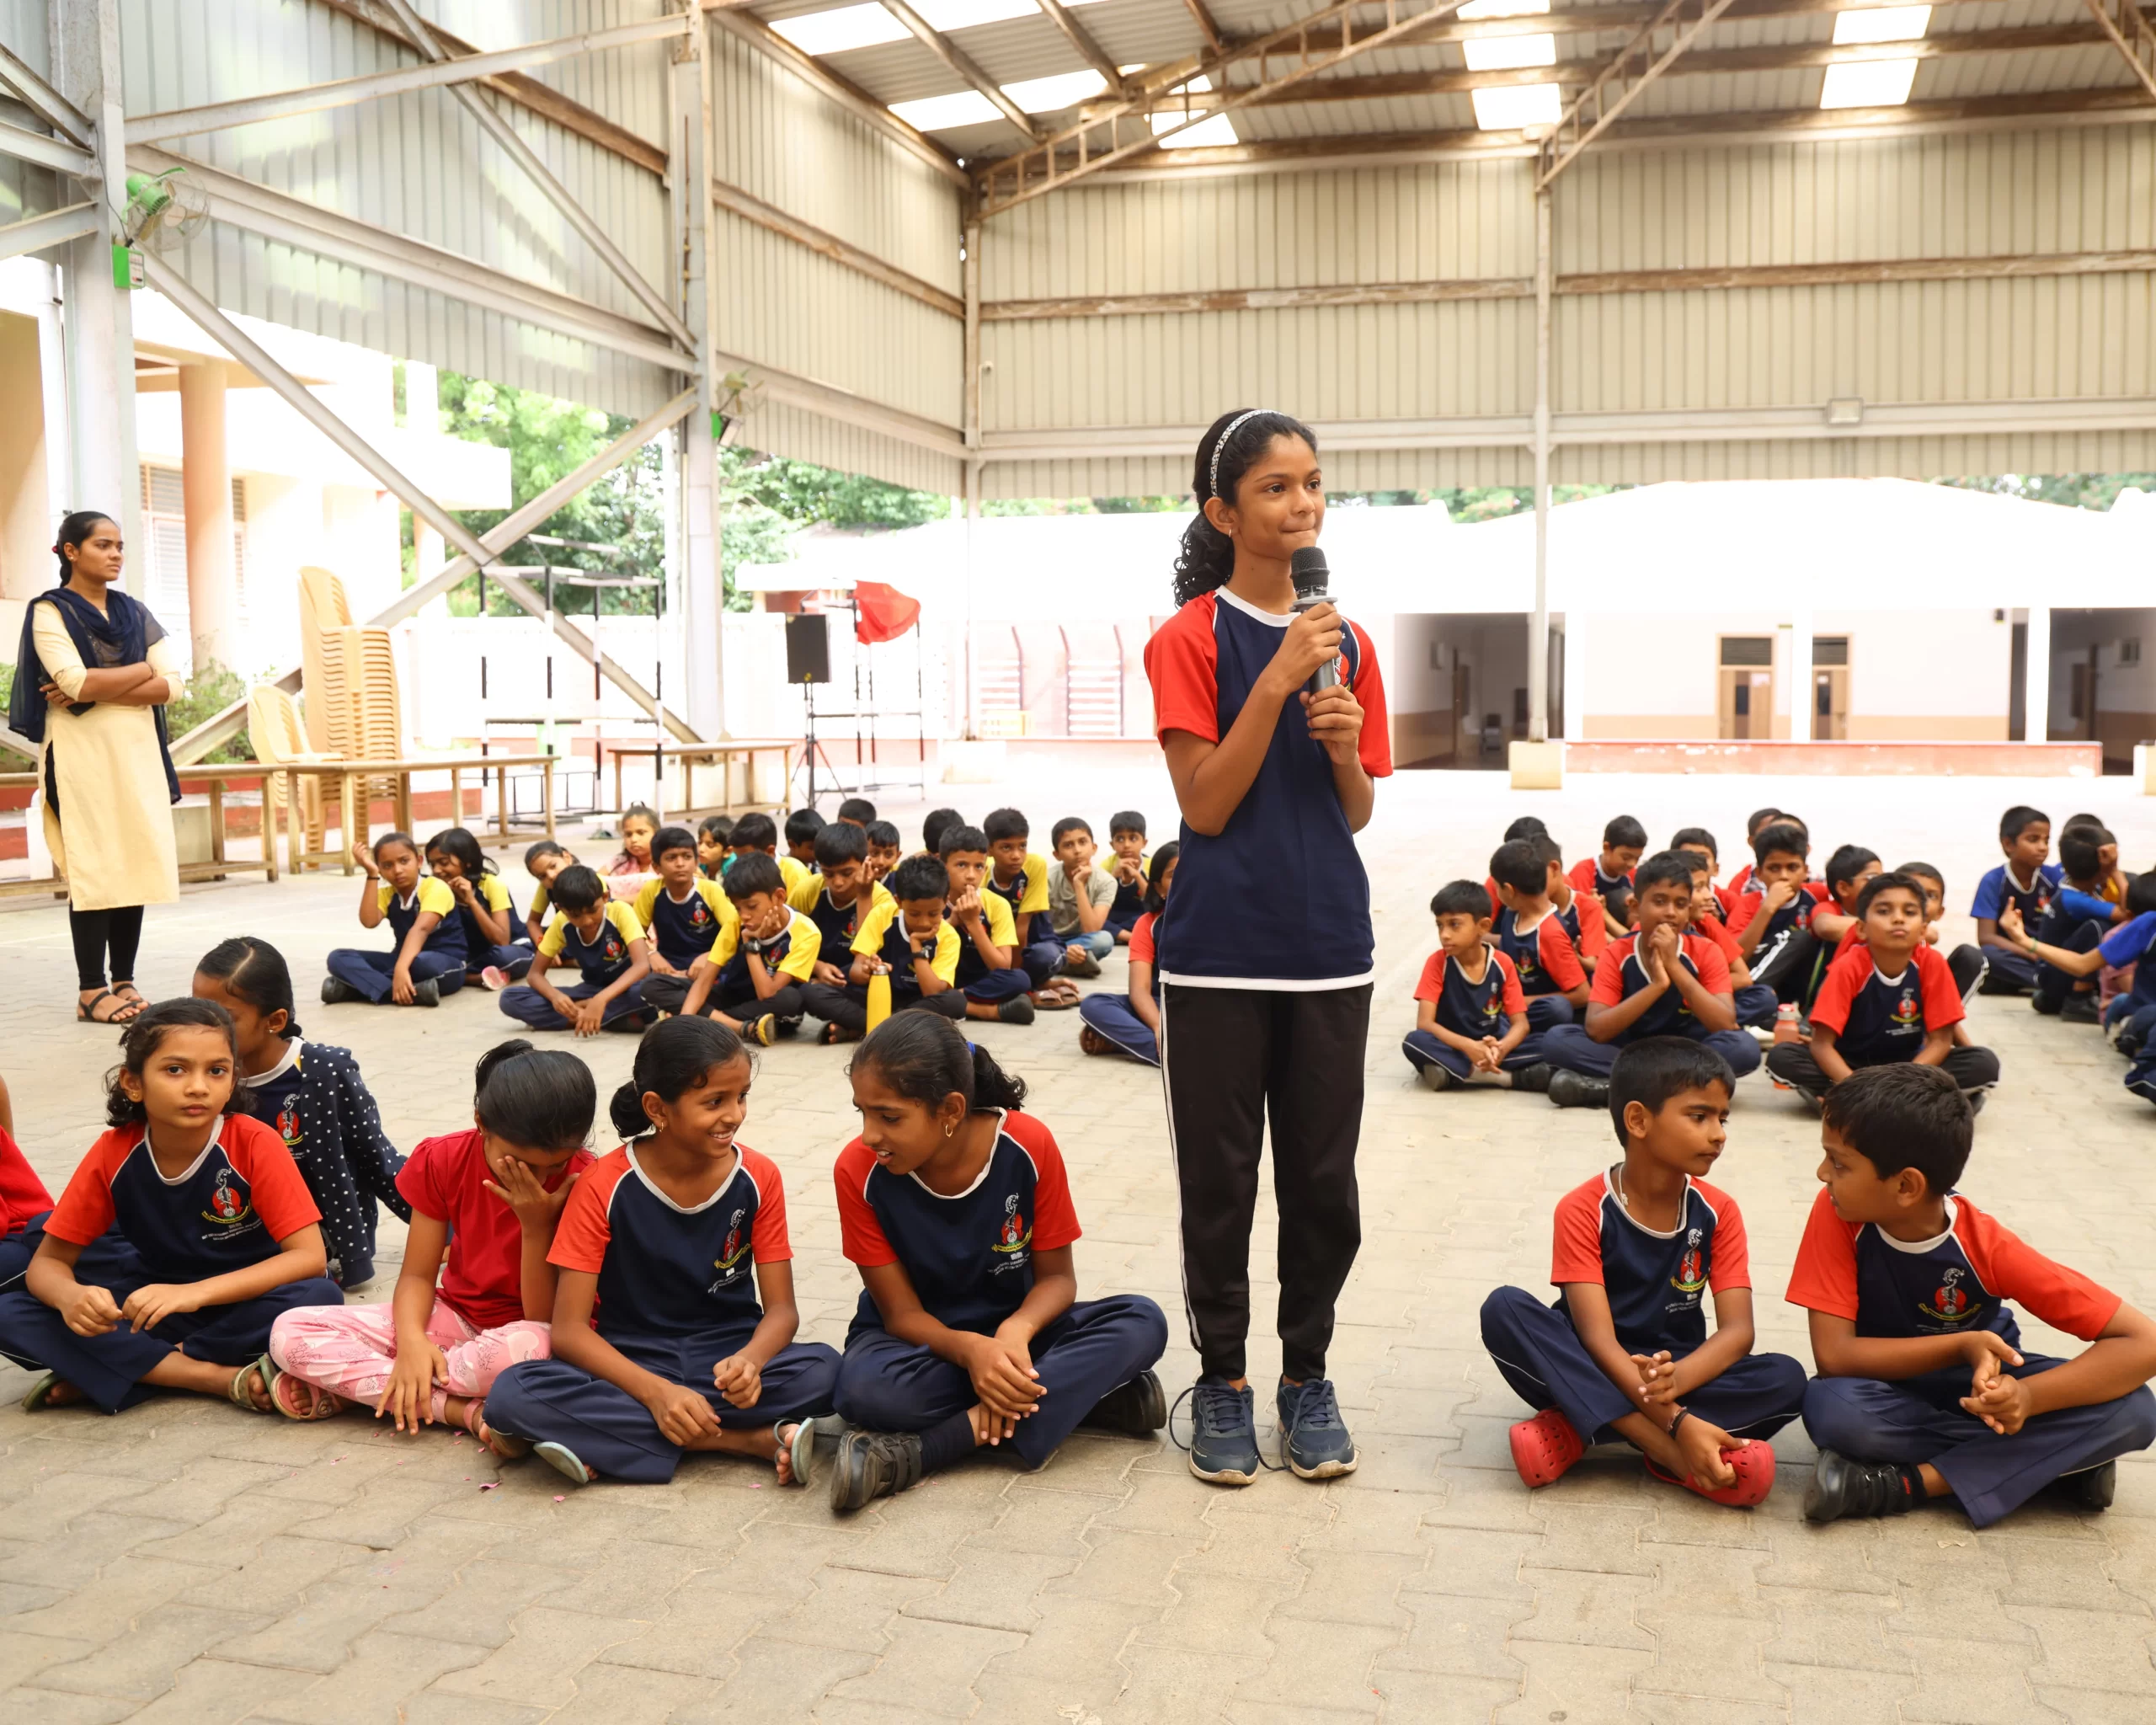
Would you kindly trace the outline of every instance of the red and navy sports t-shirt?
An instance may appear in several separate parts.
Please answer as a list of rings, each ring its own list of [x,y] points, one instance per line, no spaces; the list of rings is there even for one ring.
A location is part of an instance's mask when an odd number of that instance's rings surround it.
[[[2116,1316],[2122,1300],[2080,1273],[2047,1258],[1958,1194],[1946,1197],[1947,1229],[1931,1241],[1911,1243],[1896,1240],[1873,1225],[1844,1221],[1834,1213],[1830,1194],[1823,1188],[1815,1199],[1793,1267],[1786,1295],[1789,1303],[1853,1321],[1858,1335],[1869,1338],[1911,1338],[1989,1330],[2018,1348],[2020,1329],[2009,1300],[2016,1301],[2047,1324],[2084,1340],[2095,1340]]]
[[[1500,910],[1494,921],[1492,937],[1498,950],[1511,961],[1523,993],[1530,997],[1564,993],[1584,985],[1588,980],[1572,942],[1560,917],[1552,910],[1531,927],[1521,930],[1516,913],[1508,908]]]
[[[2047,863],[2038,866],[2031,882],[2025,885],[2002,863],[1981,876],[1972,905],[1972,917],[1997,921],[2009,902],[2017,908],[2027,929],[2032,933],[2063,886],[2063,871],[2058,865]]]
[[[1812,1024],[1833,1032],[1844,1060],[1870,1065],[1915,1058],[1929,1033],[1963,1020],[1967,1011],[1947,963],[1929,946],[1919,943],[1899,975],[1890,978],[1881,973],[1873,951],[1867,944],[1849,948],[1829,966],[1811,1012]]]
[[[1556,916],[1581,959],[1598,959],[1609,943],[1606,912],[1598,900],[1576,892],[1570,903],[1557,909]]]
[[[1564,1195],[1554,1211],[1552,1284],[1599,1284],[1608,1297],[1617,1338],[1628,1352],[1648,1354],[1664,1349],[1679,1356],[1700,1346],[1706,1338],[1702,1294],[1751,1286],[1747,1238],[1741,1214],[1733,1199],[1716,1188],[1689,1178],[1678,1225],[1666,1233],[1648,1228],[1630,1215],[1606,1170]]]
[[[1161,984],[1159,973],[1156,966],[1155,932],[1158,913],[1145,912],[1132,927],[1127,950],[1129,963],[1155,966],[1150,975],[1150,992],[1157,1001]]]
[[[1725,923],[1730,920],[1740,899],[1740,894],[1731,886],[1715,884],[1711,888],[1718,906],[1718,914]]]
[[[1185,985],[1312,990],[1348,986],[1373,979],[1374,948],[1368,883],[1324,749],[1310,736],[1299,700],[1283,702],[1255,779],[1219,834],[1202,834],[1183,821],[1176,889],[1155,929],[1163,979]],[[1150,638],[1145,651],[1160,737],[1179,729],[1214,744],[1225,737],[1275,654],[1292,617],[1262,612],[1221,588],[1192,599]],[[1374,651],[1365,632],[1351,622],[1343,632],[1340,676],[1364,708],[1358,757],[1371,777],[1389,776],[1392,766],[1384,689]]]
[[[1756,870],[1753,863],[1747,861],[1731,879],[1724,888],[1718,889],[1718,895],[1727,894],[1723,901],[1726,910],[1733,913],[1736,903],[1751,891]]]
[[[1823,883],[1809,881],[1800,884],[1790,900],[1772,915],[1754,948],[1755,955],[1781,942],[1794,932],[1808,929],[1813,913],[1822,905],[1833,908],[1829,893]],[[1763,890],[1748,890],[1741,896],[1731,924],[1738,930],[1748,928],[1766,900]]]
[[[506,1201],[484,1188],[494,1178],[484,1156],[484,1133],[476,1127],[424,1140],[414,1149],[397,1178],[397,1188],[414,1210],[449,1226],[450,1241],[437,1297],[478,1329],[491,1329],[522,1320],[522,1223]],[[563,1182],[589,1168],[594,1161],[590,1151],[579,1150],[563,1167],[542,1178],[546,1191],[558,1192]]]
[[[157,1169],[141,1123],[112,1129],[99,1137],[72,1176],[45,1225],[48,1235],[87,1247],[115,1225],[144,1260],[153,1280],[189,1284],[247,1268],[275,1255],[280,1241],[320,1220],[319,1211],[288,1150],[275,1130],[244,1116],[225,1116],[216,1122],[209,1141],[185,1172],[168,1180]]]
[[[1524,1013],[1526,1007],[1518,975],[1503,952],[1486,946],[1481,980],[1471,980],[1460,965],[1443,948],[1429,955],[1412,998],[1435,1003],[1437,1023],[1454,1034],[1478,1040],[1507,1034],[1511,1015]]]
[[[1721,953],[1726,963],[1739,962],[1743,955],[1736,937],[1721,917],[1694,910],[1689,926],[1691,932],[1711,943]]]
[[[0,1238],[20,1231],[30,1219],[52,1209],[51,1196],[12,1136],[0,1130]]]
[[[632,1143],[598,1159],[572,1194],[556,1232],[548,1260],[559,1268],[595,1274],[598,1278],[595,1327],[605,1338],[686,1337],[752,1331],[763,1317],[754,1274],[755,1263],[791,1259],[782,1180],[776,1166],[761,1154],[738,1145],[735,1166],[724,1183],[694,1208],[682,1208],[638,1166]]]
[[[1635,871],[1614,877],[1606,875],[1602,871],[1598,857],[1582,857],[1567,873],[1566,878],[1576,892],[1606,895],[1618,888],[1632,886]]]
[[[1614,943],[1596,969],[1590,1002],[1613,1007],[1650,984],[1646,963],[1639,951],[1641,937],[1634,933]],[[1682,992],[1673,981],[1659,1000],[1646,1009],[1622,1034],[1625,1043],[1653,1035],[1682,1033],[1697,1022]],[[1679,961],[1697,977],[1709,992],[1727,996],[1732,991],[1726,960],[1710,941],[1688,932],[1680,937]]]
[[[967,1191],[948,1197],[935,1193],[915,1174],[898,1175],[883,1167],[858,1136],[842,1151],[834,1168],[843,1250],[849,1259],[863,1268],[897,1263],[904,1268],[923,1308],[948,1328],[990,1334],[1022,1304],[1034,1283],[1033,1254],[1069,1246],[1081,1236],[1063,1161],[1048,1126],[1032,1116],[1014,1110],[1003,1114],[995,1143],[979,1178]],[[882,1328],[880,1311],[864,1288],[852,1328]]]

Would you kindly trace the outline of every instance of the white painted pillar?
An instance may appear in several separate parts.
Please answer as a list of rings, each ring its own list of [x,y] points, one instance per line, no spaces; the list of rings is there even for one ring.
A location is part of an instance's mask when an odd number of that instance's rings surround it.
[[[1793,612],[1789,660],[1790,738],[1796,742],[1812,740],[1815,734],[1814,722],[1816,692],[1813,687],[1813,616],[1809,607],[1801,607]]]
[[[227,442],[226,382],[221,361],[214,360],[181,366],[179,380],[182,446],[186,569],[194,676],[200,676],[210,665],[236,670],[237,600],[231,483]]]
[[[128,293],[115,286],[114,247],[120,238],[117,213],[125,209],[123,109],[118,0],[76,0],[53,9],[53,62],[58,89],[91,118],[102,168],[102,230],[68,243],[63,285],[68,403],[70,508],[110,510],[117,515],[128,549],[123,579],[125,589],[138,598],[147,594],[149,567],[142,524],[136,419],[131,312]]]
[[[2039,743],[2048,741],[2048,727],[2052,655],[2050,608],[2031,605],[2027,610],[2025,685],[2025,740]]]
[[[1582,613],[1566,611],[1563,637],[1564,641],[1562,712],[1566,741],[1586,740],[1586,659],[1588,629],[1587,617]]]
[[[681,266],[680,298],[681,315],[696,340],[702,398],[685,422],[681,473],[683,570],[681,618],[685,688],[670,701],[702,738],[717,738],[725,734],[721,644],[723,590],[718,533],[717,441],[713,414],[718,398],[710,355],[713,323],[708,248],[710,228],[710,103],[700,25],[698,32],[678,40],[673,68],[673,122],[670,165]]]
[[[1539,744],[1547,740],[1549,612],[1547,581],[1550,447],[1551,298],[1553,287],[1551,193],[1545,185],[1535,194],[1536,365],[1533,427],[1534,533],[1534,601],[1529,646],[1529,741]]]

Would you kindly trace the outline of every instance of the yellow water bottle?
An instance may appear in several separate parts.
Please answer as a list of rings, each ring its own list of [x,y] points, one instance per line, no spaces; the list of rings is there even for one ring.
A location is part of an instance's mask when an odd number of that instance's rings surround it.
[[[889,1017],[892,1010],[892,990],[889,971],[878,970],[869,977],[867,983],[866,1029],[872,1033]]]

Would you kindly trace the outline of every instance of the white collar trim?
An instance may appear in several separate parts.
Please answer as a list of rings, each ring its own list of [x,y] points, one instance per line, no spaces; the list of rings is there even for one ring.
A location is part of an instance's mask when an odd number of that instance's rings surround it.
[[[303,1042],[302,1039],[296,1035],[291,1038],[285,1055],[273,1067],[258,1074],[249,1075],[248,1083],[264,1082],[284,1076],[299,1064]]]
[[[1294,611],[1276,614],[1262,610],[1229,591],[1225,585],[1215,590],[1217,599],[1253,619],[1268,626],[1284,630],[1294,619]]]
[[[644,1188],[660,1202],[675,1213],[684,1215],[697,1215],[714,1206],[741,1173],[745,1165],[742,1149],[737,1141],[733,1147],[736,1159],[734,1167],[725,1180],[702,1202],[693,1206],[684,1206],[670,1198],[643,1168],[633,1145],[625,1146],[625,1151],[631,1167]]]
[[[1954,1235],[1957,1210],[1954,1198],[1951,1194],[1944,1199],[1946,1218],[1945,1229],[1938,1235],[1924,1241],[1913,1242],[1903,1241],[1875,1224],[1873,1228],[1880,1239],[1897,1251],[1913,1256],[1920,1256],[1932,1252],[1948,1242]]]
[[[996,1147],[1006,1133],[1007,1126],[1007,1110],[997,1109],[996,1140],[991,1143],[990,1153],[976,1178],[961,1192],[951,1194],[937,1193],[921,1178],[917,1169],[908,1175],[926,1193],[939,1200],[954,1202],[968,1198],[979,1189],[994,1164]]]

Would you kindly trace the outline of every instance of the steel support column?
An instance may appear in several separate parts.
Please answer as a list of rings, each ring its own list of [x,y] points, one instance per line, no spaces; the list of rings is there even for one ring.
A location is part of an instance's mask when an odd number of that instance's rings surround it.
[[[686,709],[691,726],[707,738],[725,734],[722,638],[724,600],[719,538],[715,381],[709,357],[713,317],[709,246],[712,204],[709,165],[710,99],[701,21],[695,34],[678,45],[671,69],[673,99],[670,179],[680,264],[680,313],[699,357],[695,380],[699,393],[697,408],[686,419],[681,449],[684,675]]]
[[[1534,531],[1534,600],[1528,654],[1529,741],[1540,743],[1548,738],[1548,655],[1549,652],[1548,547],[1550,443],[1552,240],[1550,190],[1545,185],[1535,193],[1535,394],[1533,424]]]
[[[962,435],[968,453],[964,468],[966,525],[964,534],[964,639],[963,736],[971,739],[977,734],[976,658],[974,640],[974,595],[982,463],[981,316],[981,222],[969,216],[963,227],[963,280],[964,312],[963,362]]]

